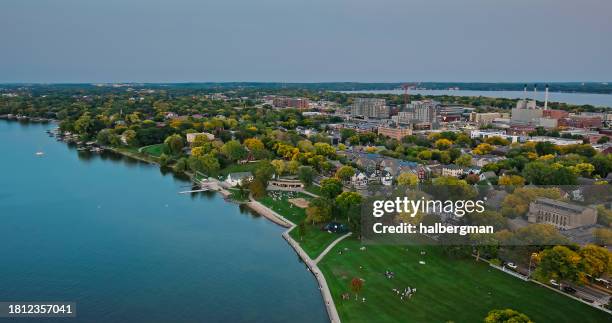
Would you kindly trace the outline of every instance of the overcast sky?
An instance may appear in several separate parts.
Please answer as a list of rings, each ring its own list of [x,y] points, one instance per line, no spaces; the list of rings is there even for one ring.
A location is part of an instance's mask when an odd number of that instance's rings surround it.
[[[329,0],[0,0],[0,82],[128,82],[249,81],[316,82],[321,81],[584,81],[612,81],[612,1],[607,0]]]

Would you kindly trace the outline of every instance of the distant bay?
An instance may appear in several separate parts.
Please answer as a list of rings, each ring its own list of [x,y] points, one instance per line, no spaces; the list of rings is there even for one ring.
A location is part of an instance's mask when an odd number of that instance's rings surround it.
[[[577,93],[549,92],[549,102],[560,102],[579,105],[589,104],[598,107],[612,107],[612,94]],[[416,94],[438,96],[442,95],[457,96],[479,96],[497,98],[504,98],[515,99],[524,98],[525,94],[521,91],[483,91],[461,90],[410,90],[409,94]],[[403,90],[399,89],[397,90],[341,91],[344,93],[357,93],[380,94],[404,94]],[[544,93],[543,88],[539,88],[536,96],[537,100],[544,101]],[[527,93],[528,98],[532,99],[534,95],[533,88]]]

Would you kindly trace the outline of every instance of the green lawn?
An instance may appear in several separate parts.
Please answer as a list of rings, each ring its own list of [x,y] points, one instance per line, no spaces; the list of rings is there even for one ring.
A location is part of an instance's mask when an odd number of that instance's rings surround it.
[[[290,236],[299,243],[302,248],[313,260],[330,244],[335,240],[342,236],[341,234],[330,233],[326,231],[323,231],[319,228],[323,225],[306,225],[305,234],[303,237],[300,237],[298,230],[298,228],[295,228],[289,232]]]
[[[236,164],[231,164],[224,168],[219,171],[219,175],[223,176],[225,178],[228,174],[232,173],[241,172],[250,172],[254,173],[259,164],[259,162],[252,162],[254,163]]]
[[[290,236],[300,243],[300,245],[309,256],[314,259],[332,242],[342,235],[336,234],[331,234],[320,229],[321,224],[313,225],[307,224],[304,237],[300,238],[297,227],[290,232]],[[288,201],[288,193],[280,193],[281,198],[274,200],[271,195],[259,199],[259,202],[283,216],[292,222],[298,224],[306,218],[305,210],[291,205]],[[311,201],[311,196],[297,192],[292,194],[295,197],[301,197]]]
[[[305,188],[305,190],[311,193],[316,195],[321,196],[321,187],[313,184]]]
[[[280,193],[281,198],[276,200],[271,196],[271,191],[267,194],[269,195],[259,199],[259,202],[296,224],[302,222],[306,217],[305,210],[294,206],[288,202],[288,193]],[[302,193],[296,192],[292,194],[295,197],[301,197],[311,201],[312,197]]]
[[[141,151],[146,154],[156,157],[160,157],[163,152],[162,149],[163,151],[164,144],[162,143],[153,145],[143,147]]]
[[[232,188],[228,189],[231,195],[229,197],[233,200],[239,202],[247,202],[249,199],[249,191],[247,190],[242,191],[242,193],[239,189]]]
[[[526,314],[537,323],[554,322],[611,322],[611,316],[572,299],[529,282],[525,282],[490,267],[484,262],[451,259],[442,253],[439,247],[429,246],[367,246],[367,250],[359,251],[361,243],[353,238],[342,240],[319,264],[330,287],[337,308],[343,322],[481,322],[489,310],[501,308],[511,308]],[[367,302],[341,299],[342,293],[348,292],[350,282],[355,276],[365,280],[360,297],[365,297]],[[402,290],[409,286],[418,290],[411,299],[402,301],[391,289],[396,288]],[[395,277],[390,279],[384,276],[385,269],[395,272]],[[349,248],[340,255],[337,251]],[[420,265],[418,260],[424,260],[426,264]],[[425,255],[420,254],[421,250],[427,251]]]

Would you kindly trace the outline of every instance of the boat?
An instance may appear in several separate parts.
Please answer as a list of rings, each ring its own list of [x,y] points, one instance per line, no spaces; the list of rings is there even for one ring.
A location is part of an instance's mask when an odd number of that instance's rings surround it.
[[[43,156],[44,154],[45,153],[41,151],[38,151],[34,154],[37,156]]]

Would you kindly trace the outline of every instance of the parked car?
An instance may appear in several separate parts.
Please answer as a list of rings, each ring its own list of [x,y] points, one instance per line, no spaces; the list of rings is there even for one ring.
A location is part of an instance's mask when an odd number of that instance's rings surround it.
[[[556,287],[560,286],[559,285],[559,284],[556,280],[552,279],[550,280],[550,284]]]
[[[607,280],[603,278],[595,278],[595,281],[607,287],[611,285],[610,281]]]
[[[515,264],[511,262],[506,264],[506,265],[510,268],[514,270],[518,268],[519,267]]]
[[[569,286],[564,286],[563,289],[564,292],[572,294],[576,293],[577,290]]]

